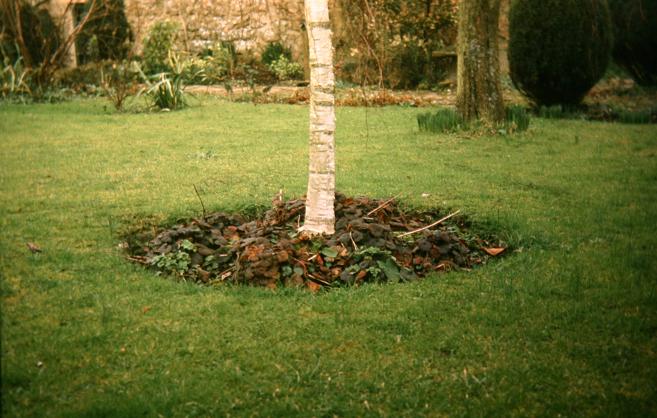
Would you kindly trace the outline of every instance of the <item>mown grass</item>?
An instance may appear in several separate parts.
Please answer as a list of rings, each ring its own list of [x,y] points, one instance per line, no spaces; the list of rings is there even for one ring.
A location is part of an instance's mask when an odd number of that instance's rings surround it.
[[[653,416],[657,414],[657,237],[657,127],[534,119],[528,132],[511,136],[475,137],[418,133],[415,109],[387,108],[366,110],[355,108],[338,108],[338,188],[345,193],[383,197],[401,194],[408,206],[461,208],[483,228],[500,231],[518,251],[475,271],[436,276],[413,284],[373,285],[315,295],[303,291],[200,287],[164,279],[124,261],[117,246],[119,230],[149,217],[160,220],[197,215],[202,211],[192,185],[197,186],[207,208],[236,211],[267,203],[281,187],[289,197],[304,194],[307,165],[307,108],[298,106],[256,106],[205,99],[202,105],[178,112],[151,114],[114,114],[100,101],[77,101],[56,105],[0,106],[0,244],[2,284],[2,416],[337,416]],[[41,245],[44,253],[31,255],[24,244],[29,240]]]

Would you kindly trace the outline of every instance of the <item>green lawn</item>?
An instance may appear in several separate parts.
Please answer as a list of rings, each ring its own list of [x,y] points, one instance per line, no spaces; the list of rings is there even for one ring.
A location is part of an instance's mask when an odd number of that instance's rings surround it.
[[[266,204],[281,187],[292,198],[305,192],[307,161],[307,107],[236,104],[205,98],[202,104],[177,113],[115,114],[99,99],[53,105],[0,105],[0,261],[2,280],[2,416],[128,417],[135,416],[599,416],[657,416],[657,127],[534,119],[528,132],[514,136],[474,137],[418,133],[415,117],[422,110],[407,108],[338,108],[337,188],[344,193],[384,197],[402,194],[405,205],[460,209],[484,228],[498,230],[517,251],[475,271],[438,275],[413,284],[370,285],[312,295],[305,291],[226,287],[210,288],[163,279],[122,259],[119,231],[147,217],[163,220],[197,215],[202,211],[192,185],[197,187],[208,209],[235,210]],[[24,243],[36,241],[44,253],[32,255]]]

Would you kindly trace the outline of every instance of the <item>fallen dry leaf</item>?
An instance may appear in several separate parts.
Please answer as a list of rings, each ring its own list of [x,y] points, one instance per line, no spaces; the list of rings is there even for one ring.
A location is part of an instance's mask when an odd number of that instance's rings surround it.
[[[496,256],[502,253],[506,250],[506,248],[498,247],[496,248],[483,248],[484,251],[488,254],[492,256]]]
[[[36,244],[32,242],[27,242],[26,244],[29,250],[33,253],[37,253],[42,252],[41,248]]]
[[[306,285],[311,292],[315,293],[319,291],[322,287],[322,286],[316,283],[311,281],[307,281],[306,284]]]

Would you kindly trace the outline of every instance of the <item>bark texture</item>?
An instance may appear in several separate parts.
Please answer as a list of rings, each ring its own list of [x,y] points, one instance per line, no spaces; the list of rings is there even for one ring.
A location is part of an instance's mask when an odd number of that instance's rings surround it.
[[[498,32],[500,12],[500,0],[462,0],[459,4],[459,11],[457,52],[458,56],[457,67],[457,108],[460,114],[467,120],[479,119],[487,123],[493,123],[501,121],[504,117],[504,107],[500,79],[500,65],[499,61]]]
[[[301,229],[312,234],[333,234],[335,221],[334,207],[335,191],[335,146],[334,135],[335,129],[334,90],[335,86],[333,66],[333,51],[328,7],[327,0],[305,0],[305,14],[309,45],[310,81],[310,124],[309,147],[309,172],[304,226]]]

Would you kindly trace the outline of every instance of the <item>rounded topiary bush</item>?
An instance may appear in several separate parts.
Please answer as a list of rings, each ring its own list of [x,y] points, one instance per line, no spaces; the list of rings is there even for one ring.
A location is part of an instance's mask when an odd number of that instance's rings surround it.
[[[614,27],[614,44],[613,55],[615,62],[627,70],[638,83],[644,85],[657,85],[657,0],[609,0]]]
[[[509,19],[509,48],[508,53],[511,77],[515,86],[537,105],[551,105],[558,104],[573,105],[578,104],[595,83],[602,77],[610,60],[612,45],[612,29],[609,9],[606,0],[517,0],[512,3]]]

